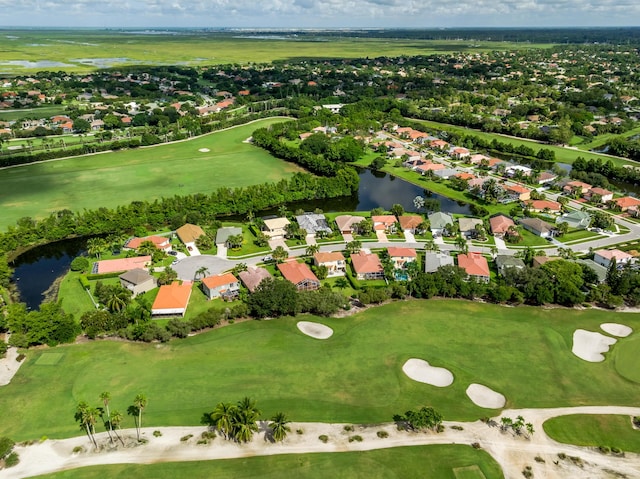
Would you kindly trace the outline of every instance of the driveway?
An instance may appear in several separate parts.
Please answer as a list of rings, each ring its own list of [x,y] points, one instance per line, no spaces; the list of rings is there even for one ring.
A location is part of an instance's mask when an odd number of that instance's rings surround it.
[[[506,244],[504,240],[495,236],[494,235],[494,239],[495,245],[498,250],[499,251],[503,251],[508,249]]]
[[[227,248],[225,244],[218,244],[216,245],[217,249],[216,256],[220,258],[226,259],[227,257]]]
[[[276,249],[278,246],[282,246],[286,251],[289,251],[289,248],[284,239],[270,239],[268,242],[269,246],[272,251]]]
[[[379,230],[375,232],[377,237],[378,242],[380,242],[387,243],[388,241],[386,234],[384,231]]]
[[[201,255],[197,256],[192,256],[179,261],[173,268],[177,272],[179,280],[194,281],[196,273],[202,267],[207,268],[206,276],[216,275],[232,268],[237,263],[211,255]]]
[[[354,239],[352,234],[348,233],[344,233],[342,234],[344,242],[347,243],[352,242]]]
[[[408,231],[404,231],[404,233],[405,241],[408,243],[415,243],[416,241],[414,234]]]

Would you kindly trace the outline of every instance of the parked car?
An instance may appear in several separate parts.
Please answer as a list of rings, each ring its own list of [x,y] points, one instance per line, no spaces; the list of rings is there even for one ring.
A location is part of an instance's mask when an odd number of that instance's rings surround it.
[[[273,257],[270,255],[268,255],[262,258],[263,263],[264,262],[269,262],[273,261]]]
[[[175,251],[171,250],[173,251],[169,251],[166,253],[173,256],[177,256],[178,252],[176,251]]]

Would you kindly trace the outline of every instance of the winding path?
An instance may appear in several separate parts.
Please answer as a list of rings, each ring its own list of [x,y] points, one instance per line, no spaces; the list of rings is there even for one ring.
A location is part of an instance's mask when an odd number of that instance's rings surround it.
[[[516,417],[520,415],[533,424],[536,432],[531,438],[501,431],[497,425],[492,426],[481,422],[445,422],[446,430],[441,433],[411,433],[397,430],[395,424],[389,423],[373,426],[355,426],[355,431],[346,433],[342,424],[310,423],[292,423],[292,430],[303,429],[305,434],[290,434],[282,444],[272,444],[264,440],[263,434],[257,435],[252,442],[240,445],[218,438],[210,445],[195,445],[205,427],[168,427],[143,429],[143,436],[149,440],[145,445],[108,451],[73,453],[73,449],[78,446],[88,448],[89,444],[85,436],[61,440],[48,440],[34,445],[15,447],[22,460],[15,468],[0,471],[0,479],[19,478],[88,466],[130,463],[147,464],[159,462],[172,462],[237,458],[256,456],[329,452],[363,451],[395,447],[437,444],[468,444],[477,443],[493,457],[502,467],[506,479],[521,479],[524,466],[531,466],[536,479],[563,479],[568,477],[609,478],[611,470],[630,478],[640,477],[640,455],[628,454],[624,457],[605,456],[594,449],[556,443],[544,433],[542,425],[549,418],[571,414],[607,414],[640,415],[640,408],[608,406],[587,406],[563,408],[506,410],[494,419],[498,424],[501,416]],[[349,442],[348,437],[354,433],[362,436],[363,442]],[[389,438],[379,439],[376,433],[382,429],[388,432]],[[98,434],[99,443],[108,444],[106,433]],[[127,437],[134,437],[134,430],[125,430],[120,433]],[[322,433],[330,438],[326,444],[317,439]],[[569,456],[578,457],[582,460],[581,466],[570,460]],[[179,439],[190,434],[194,437],[184,442]],[[154,437],[153,430],[161,430],[162,436]],[[566,453],[567,459],[559,460],[558,453]],[[266,424],[260,423],[261,432],[265,432]],[[462,430],[451,429],[451,426],[462,426]],[[543,458],[544,462],[536,462],[535,457]]]

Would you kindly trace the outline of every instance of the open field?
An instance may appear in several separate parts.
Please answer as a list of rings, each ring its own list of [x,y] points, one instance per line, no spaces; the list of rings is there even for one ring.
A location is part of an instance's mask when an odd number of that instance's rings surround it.
[[[562,443],[596,447],[602,446],[618,448],[622,451],[640,453],[640,430],[633,429],[630,416],[614,415],[578,415],[560,416],[546,421],[543,426],[546,433],[555,440]]]
[[[442,412],[446,420],[473,420],[497,412],[476,407],[464,393],[469,383],[481,383],[505,395],[508,408],[589,405],[636,405],[640,386],[621,377],[610,359],[600,363],[587,363],[571,354],[572,336],[577,327],[597,332],[600,324],[611,320],[611,313],[597,310],[579,311],[525,307],[511,308],[464,301],[433,300],[400,302],[376,308],[342,319],[309,318],[331,326],[335,334],[327,341],[312,340],[296,329],[297,318],[244,322],[166,344],[143,344],[114,341],[100,341],[31,351],[12,383],[0,390],[0,410],[13,411],[0,422],[0,435],[8,434],[17,441],[46,435],[54,439],[79,434],[72,415],[77,402],[83,399],[97,404],[99,392],[107,390],[113,394],[112,409],[125,411],[135,395],[142,391],[150,398],[144,421],[147,426],[198,425],[203,412],[211,411],[218,401],[234,401],[246,395],[257,400],[265,418],[283,410],[294,421],[374,423],[389,421],[394,414],[423,405],[431,405]],[[420,358],[454,373],[454,383],[444,389],[412,381],[401,370],[408,358]],[[627,313],[615,319],[639,330],[640,316]],[[42,365],[41,356],[53,353],[63,355],[54,366]],[[613,346],[613,352],[634,338],[635,334]],[[122,427],[133,427],[133,420],[127,416]]]
[[[557,162],[572,164],[579,156],[587,160],[594,159],[600,159],[604,162],[610,159],[615,166],[629,165],[638,166],[635,162],[621,158],[605,155],[595,153],[578,149],[556,146],[525,139],[516,138],[500,134],[483,132],[479,130],[472,129],[464,127],[423,120],[415,120],[436,131],[446,131],[472,135],[485,139],[489,141],[495,139],[503,143],[508,143],[517,146],[524,145],[530,147],[536,152],[543,148],[555,152]]]
[[[355,58],[428,54],[455,51],[480,51],[546,48],[552,46],[526,43],[490,42],[457,40],[445,41],[413,40],[404,39],[344,38],[318,35],[301,37],[295,36],[276,38],[250,38],[234,32],[199,32],[182,30],[179,35],[173,33],[148,35],[127,31],[86,30],[2,30],[3,46],[0,50],[0,73],[15,73],[47,70],[85,72],[103,68],[137,64],[152,65],[170,64],[175,65],[204,65],[242,63],[317,58]]]
[[[151,200],[162,197],[209,192],[219,187],[236,187],[280,180],[301,168],[276,158],[265,151],[244,142],[254,130],[283,120],[279,119],[267,119],[227,130],[206,135],[192,140],[138,149],[98,154],[9,168],[0,170],[0,208],[4,211],[0,220],[0,228],[5,228],[23,216],[41,217],[50,212],[65,209],[78,211],[84,208],[112,207],[136,200]],[[199,152],[200,148],[208,148],[209,152]]]
[[[361,452],[327,453],[267,456],[227,460],[136,465],[128,464],[77,469],[37,477],[41,478],[74,479],[86,479],[110,477],[131,477],[157,479],[173,479],[177,477],[214,477],[218,479],[231,479],[254,478],[259,474],[262,479],[280,478],[289,476],[303,479],[328,478],[388,478],[401,477],[405,479],[420,478],[457,479],[452,469],[477,464],[487,479],[499,479],[504,477],[499,467],[486,452],[463,445],[433,445],[431,446],[402,447]]]

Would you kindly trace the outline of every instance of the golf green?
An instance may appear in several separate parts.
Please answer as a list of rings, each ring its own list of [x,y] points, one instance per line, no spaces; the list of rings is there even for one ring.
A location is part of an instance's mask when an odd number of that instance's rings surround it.
[[[614,349],[614,363],[619,374],[625,378],[640,384],[640,335],[634,335],[627,339],[621,339]]]

